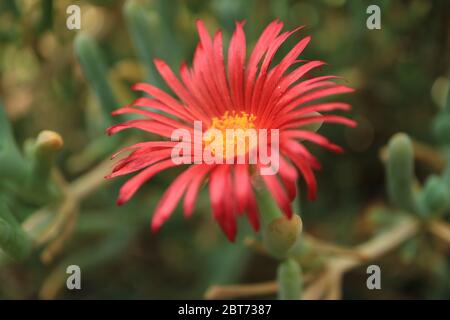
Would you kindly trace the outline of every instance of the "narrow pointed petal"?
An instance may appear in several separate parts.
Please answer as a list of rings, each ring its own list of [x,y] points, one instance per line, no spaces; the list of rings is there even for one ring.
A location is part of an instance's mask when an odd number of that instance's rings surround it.
[[[238,22],[236,24],[236,29],[231,39],[229,48],[228,53],[228,75],[232,97],[236,110],[239,111],[243,108],[244,104],[244,68],[246,53],[246,41],[242,23]]]
[[[143,184],[149,180],[155,175],[160,172],[164,170],[178,165],[173,162],[171,158],[168,160],[162,161],[144,170],[126,182],[120,189],[119,196],[117,202],[119,206],[127,202]]]
[[[195,205],[196,200],[202,183],[204,180],[206,175],[213,169],[209,166],[203,165],[201,171],[197,173],[197,174],[192,180],[187,189],[183,204],[184,216],[187,218],[191,216],[193,212]]]
[[[290,130],[288,131],[284,131],[283,133],[286,137],[293,138],[298,138],[307,140],[317,144],[331,151],[333,151],[337,153],[342,153],[343,151],[342,147],[339,146],[331,142],[326,138],[321,135],[314,132],[309,131],[295,130]]]
[[[191,181],[195,178],[198,173],[202,171],[203,167],[199,165],[193,165],[187,169],[174,180],[170,186],[166,191],[159,202],[155,210],[151,225],[152,231],[156,232],[161,226],[170,216],[175,209],[177,205]]]
[[[279,173],[284,185],[285,185],[290,202],[291,202],[295,199],[297,191],[296,189],[296,185],[298,177],[298,175],[296,169],[282,157],[279,157],[280,165],[279,169]]]

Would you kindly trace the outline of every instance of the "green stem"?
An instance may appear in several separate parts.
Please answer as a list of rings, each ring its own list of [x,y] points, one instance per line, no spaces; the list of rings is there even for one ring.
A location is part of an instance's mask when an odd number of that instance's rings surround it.
[[[51,28],[53,24],[53,0],[42,0],[41,5],[41,17],[40,22],[38,28],[39,32],[42,32],[46,30]]]
[[[31,250],[31,240],[28,236],[22,229],[14,217],[10,212],[8,207],[4,203],[0,203],[0,248],[8,255],[13,258],[17,260],[22,260],[26,258],[29,254]]]
[[[280,264],[278,268],[277,274],[278,290],[278,300],[299,300],[302,290],[302,283],[301,270],[298,264],[295,260],[291,259],[287,259]]]
[[[263,226],[267,226],[269,224],[275,219],[282,216],[282,214],[278,206],[270,193],[264,188],[256,193],[256,198],[257,196],[258,203],[260,210],[262,221]]]
[[[91,86],[92,86],[102,108],[104,114],[106,125],[110,124],[112,121],[110,115],[111,112],[116,109],[119,105],[110,85],[108,81],[107,72],[107,67],[105,61],[95,40],[90,35],[83,33],[81,33],[76,36],[74,44],[76,53],[84,73]]]
[[[6,114],[4,107],[0,104],[0,176],[1,180],[11,180],[17,183],[23,181],[27,171],[27,166],[17,147],[12,133],[12,129]]]
[[[60,135],[51,131],[42,131],[37,138],[30,152],[30,168],[25,187],[19,190],[22,196],[29,200],[30,200],[37,204],[43,204],[59,196],[59,191],[51,179],[51,174],[57,152],[63,147],[63,141]]]
[[[408,135],[399,132],[390,139],[388,147],[388,158],[386,167],[387,183],[388,191],[391,201],[400,208],[408,212],[417,213],[418,209],[413,190],[414,176],[414,159],[412,143]]]
[[[146,8],[134,1],[127,1],[124,7],[124,14],[128,28],[132,38],[133,44],[136,49],[139,58],[145,66],[147,74],[147,81],[154,84],[158,84],[158,79],[156,76],[156,70],[154,66],[153,61],[155,54],[154,44],[156,39],[153,36],[153,31],[156,27],[151,22],[146,12]]]

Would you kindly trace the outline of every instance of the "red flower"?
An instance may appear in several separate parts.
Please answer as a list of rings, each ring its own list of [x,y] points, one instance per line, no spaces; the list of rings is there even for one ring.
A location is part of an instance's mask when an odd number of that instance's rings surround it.
[[[179,99],[149,84],[139,83],[133,86],[134,90],[142,91],[152,97],[139,98],[130,105],[118,110],[113,114],[136,113],[146,118],[128,121],[109,128],[107,133],[112,134],[128,128],[136,128],[170,139],[175,129],[183,129],[195,136],[194,121],[201,121],[204,133],[213,128],[218,130],[233,129],[279,129],[279,172],[275,175],[261,175],[255,169],[263,167],[260,157],[255,164],[210,164],[203,162],[189,165],[170,185],[156,207],[152,222],[152,229],[157,230],[169,217],[182,197],[185,217],[192,215],[199,190],[205,181],[209,181],[209,191],[213,215],[231,242],[236,238],[236,217],[245,212],[255,232],[259,229],[259,214],[252,183],[254,176],[260,175],[276,202],[287,217],[292,216],[291,203],[296,195],[296,187],[299,171],[307,184],[309,199],[315,199],[317,186],[313,171],[320,168],[319,162],[305,147],[301,141],[309,141],[335,152],[342,152],[341,148],[315,132],[305,129],[305,125],[328,122],[354,126],[354,121],[338,115],[322,115],[317,112],[351,109],[348,104],[333,102],[314,102],[318,99],[336,94],[352,92],[351,88],[331,81],[336,76],[306,77],[309,71],[325,64],[325,62],[297,60],[311,38],[305,37],[294,46],[278,65],[270,67],[275,54],[286,39],[301,28],[281,33],[283,24],[276,20],[269,24],[259,38],[248,59],[246,59],[246,41],[242,23],[238,23],[231,39],[226,64],[224,56],[221,30],[211,40],[202,21],[197,21],[197,27],[200,38],[191,69],[184,64],[180,68],[180,81],[164,61],[155,59],[156,69]],[[163,170],[183,164],[171,158],[173,150],[179,142],[166,140],[137,143],[120,151],[133,150],[127,157],[117,163],[109,178],[143,170],[123,184],[118,199],[119,206],[129,200],[142,184]],[[188,152],[179,154],[179,160],[194,161],[194,153]],[[201,143],[202,150],[212,142],[204,138]],[[247,143],[245,153],[255,146]],[[271,148],[271,142],[266,142],[267,146]],[[187,144],[194,145],[190,139]],[[236,139],[230,143],[236,145]]]

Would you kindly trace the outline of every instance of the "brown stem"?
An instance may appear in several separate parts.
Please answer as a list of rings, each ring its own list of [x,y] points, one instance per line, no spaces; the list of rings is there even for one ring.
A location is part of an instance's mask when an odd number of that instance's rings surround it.
[[[278,290],[278,285],[276,281],[269,281],[271,282],[257,283],[259,284],[238,285],[218,286],[214,286],[210,287],[204,295],[206,299],[220,299],[235,298],[249,296],[268,295],[273,294]]]
[[[365,260],[368,258],[360,253],[361,252],[356,251],[352,248],[347,248],[339,246],[317,238],[309,234],[305,234],[302,239],[305,241],[312,247],[323,254],[331,254],[343,256],[346,256],[360,260]]]
[[[447,243],[447,245],[450,245],[450,225],[449,225],[445,222],[441,220],[435,220],[437,221],[432,221],[429,225],[429,231],[434,235],[440,239]]]
[[[69,195],[80,201],[97,189],[108,182],[105,177],[111,170],[112,165],[112,161],[108,159],[97,166],[89,172],[76,180],[70,184],[69,189]]]

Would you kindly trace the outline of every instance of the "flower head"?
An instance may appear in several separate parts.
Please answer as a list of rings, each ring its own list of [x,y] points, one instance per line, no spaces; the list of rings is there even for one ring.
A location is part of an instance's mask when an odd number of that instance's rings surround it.
[[[320,168],[320,163],[304,146],[303,141],[309,141],[335,152],[342,152],[341,148],[315,132],[308,129],[308,125],[320,123],[337,123],[354,127],[355,121],[336,115],[324,115],[318,112],[350,109],[349,104],[336,102],[317,102],[317,100],[331,95],[352,92],[351,88],[334,82],[335,76],[309,77],[309,71],[325,64],[321,61],[309,61],[299,60],[299,56],[310,41],[310,37],[303,38],[281,60],[279,64],[272,66],[272,61],[282,43],[301,28],[286,32],[281,32],[283,25],[278,19],[269,24],[262,33],[247,60],[245,36],[242,23],[237,23],[229,45],[227,59],[225,63],[221,30],[211,37],[200,19],[197,24],[200,41],[195,51],[192,68],[183,63],[178,78],[165,62],[158,59],[154,61],[158,71],[177,98],[149,84],[141,83],[134,85],[133,89],[145,92],[149,97],[139,98],[129,105],[114,112],[114,114],[132,113],[142,115],[145,119],[131,120],[108,128],[109,135],[128,128],[135,128],[161,136],[163,140],[138,143],[117,152],[132,151],[128,156],[118,162],[109,177],[114,177],[141,171],[125,183],[120,190],[118,203],[122,204],[129,200],[141,186],[159,172],[177,166],[186,166],[185,170],[174,180],[158,203],[152,221],[152,229],[157,230],[169,217],[182,197],[185,217],[192,215],[200,188],[206,183],[208,186],[213,215],[229,239],[233,242],[237,231],[236,218],[245,213],[255,231],[259,229],[259,213],[253,185],[255,176],[259,176],[286,217],[292,217],[291,203],[296,196],[296,186],[299,172],[307,184],[309,199],[315,199],[317,186],[313,170]],[[261,150],[271,150],[271,156],[277,153],[277,168],[265,174],[258,170],[268,166],[268,153]],[[214,161],[206,161],[205,155],[212,157]]]

